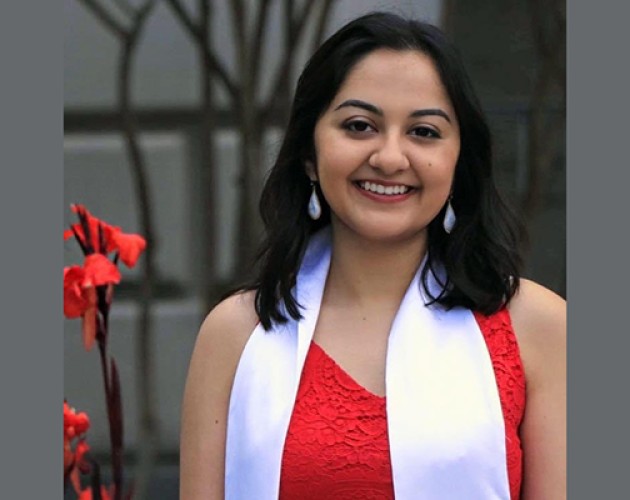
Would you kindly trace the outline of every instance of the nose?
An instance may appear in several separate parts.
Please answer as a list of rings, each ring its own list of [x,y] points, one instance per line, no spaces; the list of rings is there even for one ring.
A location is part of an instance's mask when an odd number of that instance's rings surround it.
[[[391,175],[410,167],[409,159],[404,149],[401,138],[396,135],[392,134],[383,138],[383,142],[374,150],[369,159],[369,166],[380,171],[385,175]]]

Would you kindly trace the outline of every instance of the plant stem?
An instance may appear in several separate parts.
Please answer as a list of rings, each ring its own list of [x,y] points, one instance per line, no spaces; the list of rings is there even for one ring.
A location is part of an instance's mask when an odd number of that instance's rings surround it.
[[[120,441],[120,437],[116,436],[115,427],[115,417],[112,405],[113,401],[112,396],[107,350],[107,331],[104,326],[106,321],[97,323],[97,335],[100,358],[105,392],[106,409],[108,418],[112,472],[114,487],[114,500],[120,500],[122,492],[122,469],[123,465],[122,458],[122,451],[117,443]],[[105,314],[103,320],[108,315]]]

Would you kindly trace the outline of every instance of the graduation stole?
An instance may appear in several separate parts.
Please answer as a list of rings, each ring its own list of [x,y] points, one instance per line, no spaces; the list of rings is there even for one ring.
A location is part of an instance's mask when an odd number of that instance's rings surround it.
[[[486,500],[510,498],[506,459],[504,422],[493,367],[483,336],[471,311],[462,307],[446,311],[438,306],[428,306],[419,278],[421,265],[402,300],[390,331],[386,361],[386,403],[388,430],[395,496],[397,500]],[[258,323],[244,349],[236,373],[231,393],[227,428],[225,494],[227,500],[276,500],[278,496],[283,448],[303,366],[317,321],[331,256],[331,236],[328,228],[312,236],[299,271],[295,293],[302,310],[303,320],[274,325],[268,332]],[[433,277],[432,289],[439,286]]]

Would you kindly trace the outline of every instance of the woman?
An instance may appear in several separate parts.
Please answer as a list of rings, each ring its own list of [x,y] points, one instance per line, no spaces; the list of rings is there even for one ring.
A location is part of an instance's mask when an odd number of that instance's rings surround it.
[[[251,287],[222,301],[204,321],[194,350],[184,398],[181,451],[181,498],[279,498],[560,499],[565,497],[565,306],[561,298],[532,282],[520,278],[519,225],[501,201],[492,180],[490,136],[466,73],[452,46],[435,27],[380,12],[357,19],[339,30],[314,54],[299,79],[285,139],[262,195],[261,212],[267,231],[257,275]]]

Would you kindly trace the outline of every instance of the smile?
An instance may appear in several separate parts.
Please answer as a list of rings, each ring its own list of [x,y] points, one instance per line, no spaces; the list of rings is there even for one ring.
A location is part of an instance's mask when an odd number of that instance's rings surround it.
[[[412,188],[408,186],[404,185],[389,185],[387,186],[380,184],[367,181],[361,181],[356,183],[357,186],[363,190],[369,192],[382,195],[390,195],[388,196],[400,195],[408,193]]]

